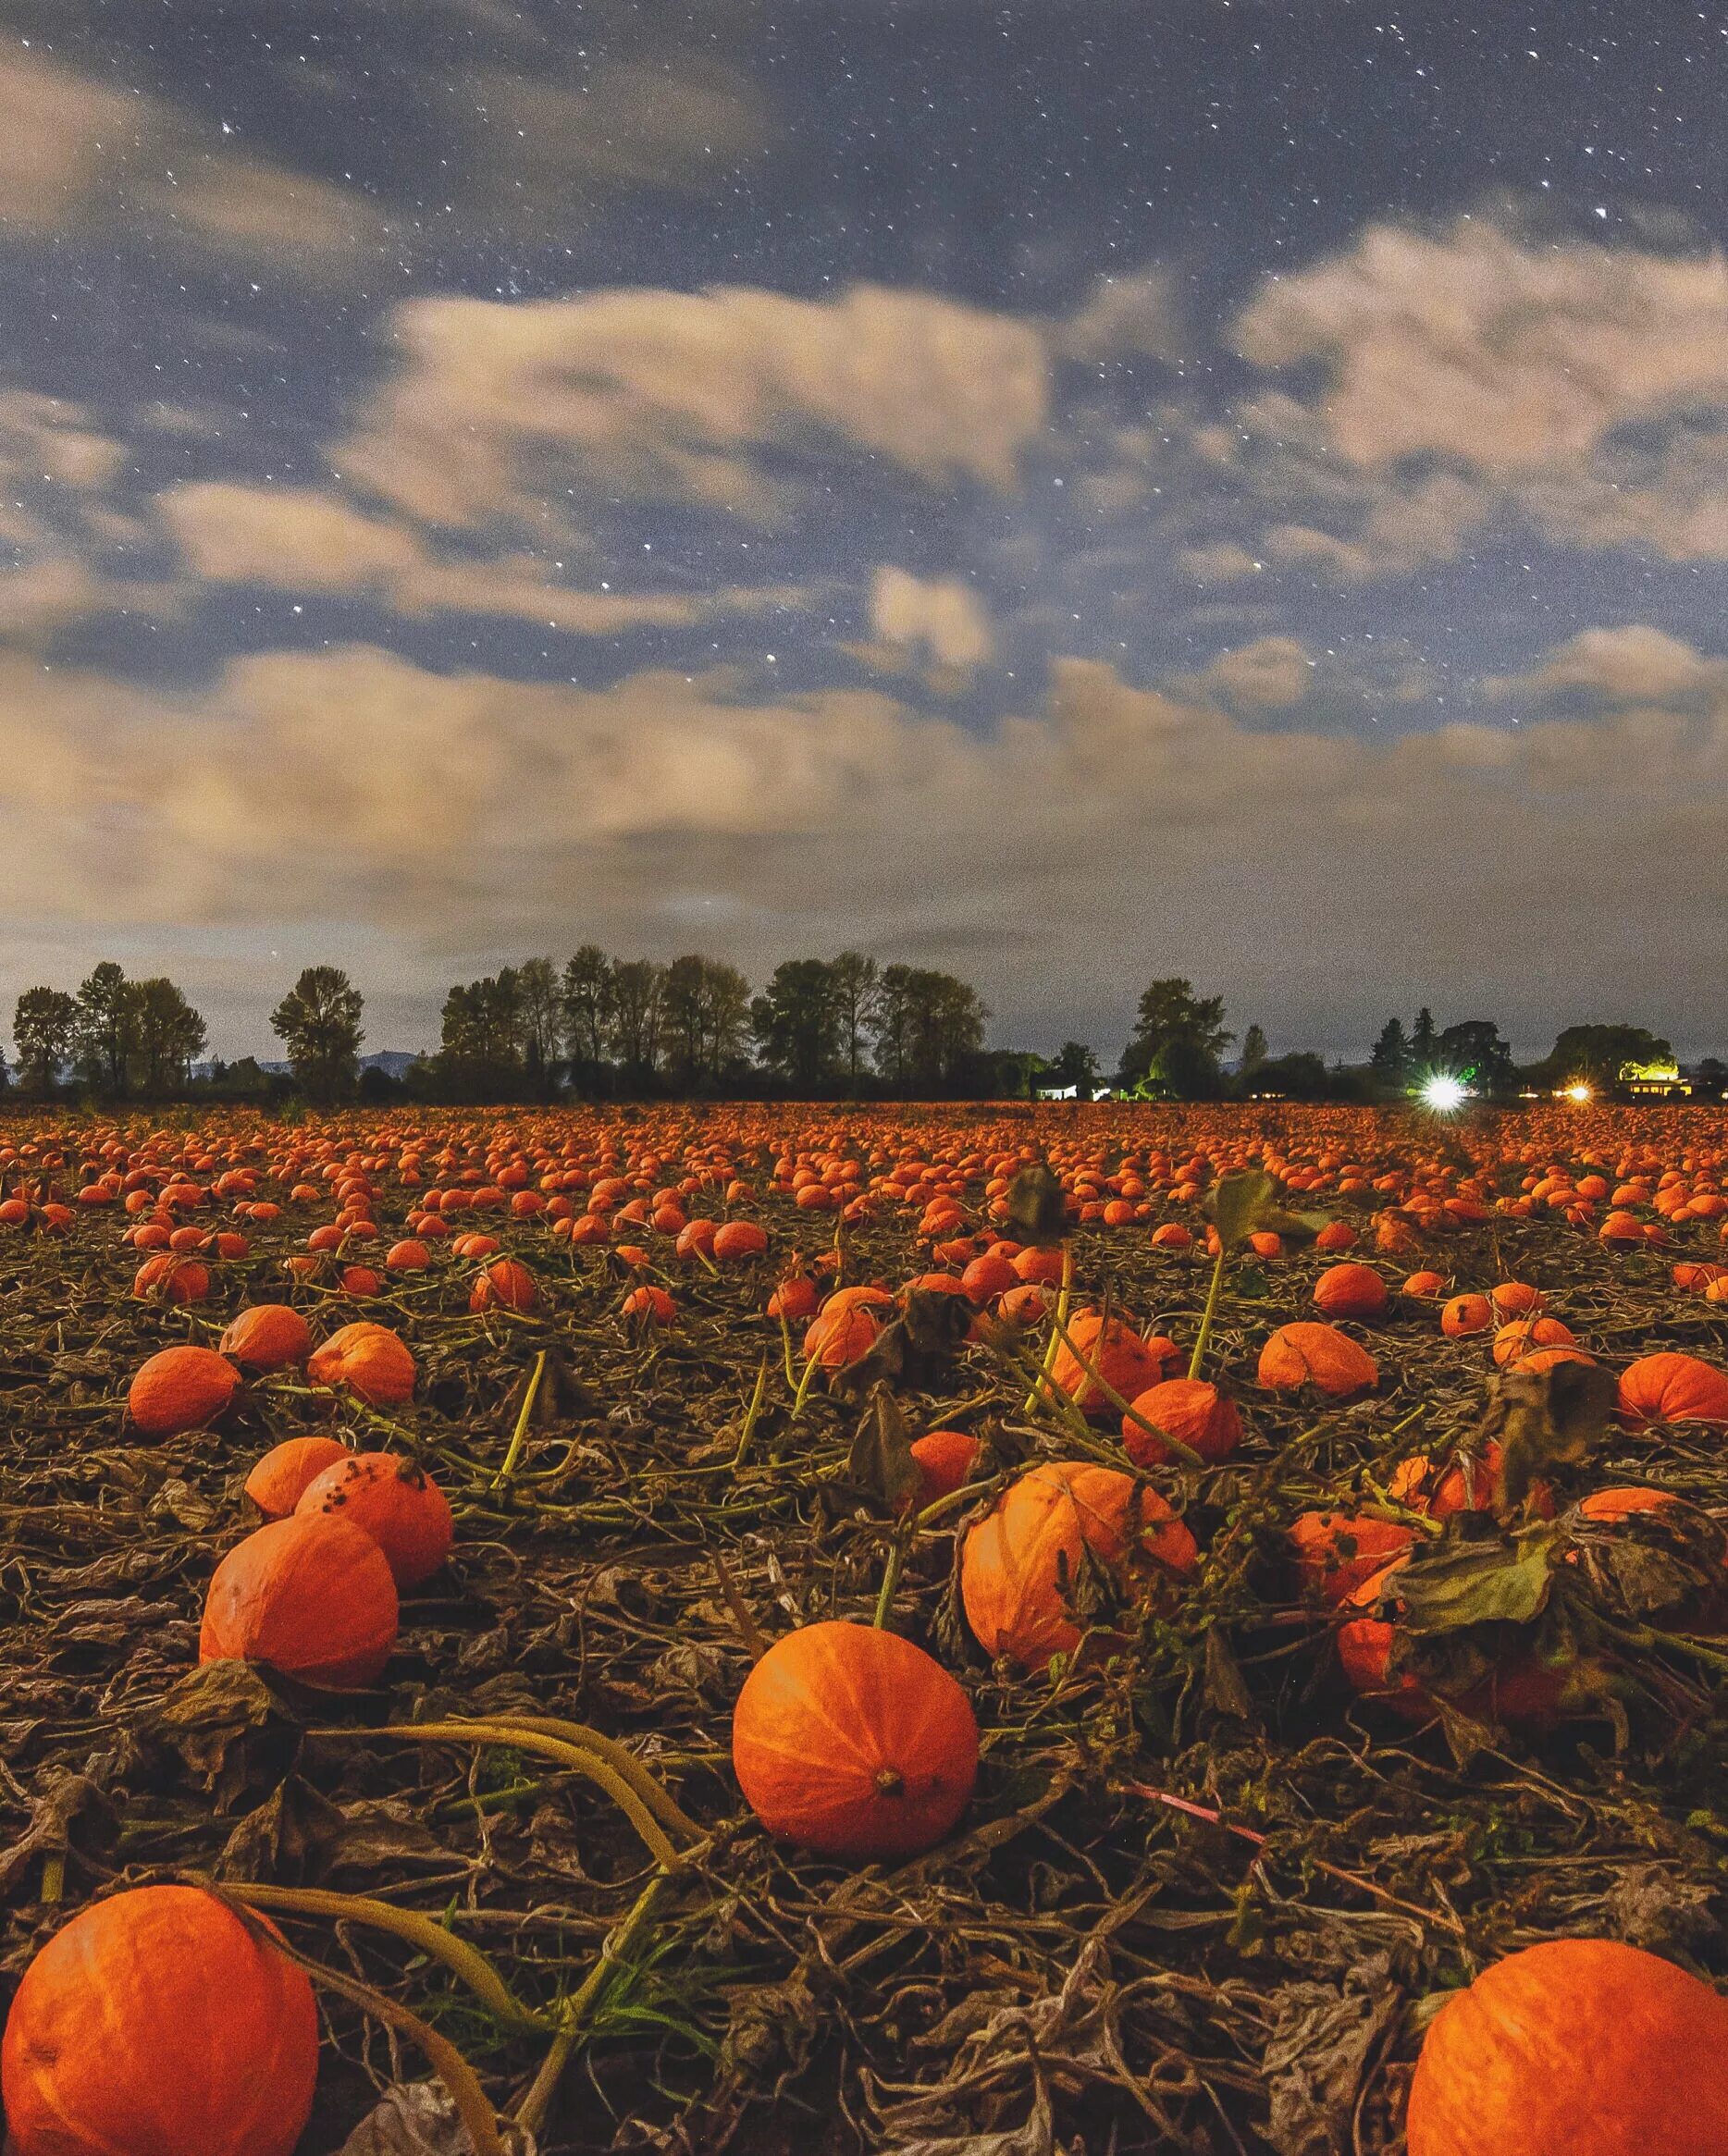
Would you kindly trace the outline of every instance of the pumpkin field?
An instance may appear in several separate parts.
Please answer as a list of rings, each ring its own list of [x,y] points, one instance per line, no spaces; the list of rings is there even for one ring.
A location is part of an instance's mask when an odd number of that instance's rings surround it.
[[[466,2156],[465,2151],[896,2151],[898,2156],[1719,2156],[1728,2146],[1728,1115],[1544,1104],[1511,1114],[1117,1104],[896,1108],[772,1104],[7,1119],[0,1128],[0,1356],[8,1469],[0,1496],[0,2077],[12,2156]]]

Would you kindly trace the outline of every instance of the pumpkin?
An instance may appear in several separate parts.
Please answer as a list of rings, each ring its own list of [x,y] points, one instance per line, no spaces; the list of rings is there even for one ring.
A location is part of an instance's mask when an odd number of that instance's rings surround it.
[[[1407,1297],[1421,1300],[1438,1299],[1444,1291],[1446,1284],[1443,1275],[1431,1270],[1422,1270],[1412,1274],[1404,1281],[1401,1291]]]
[[[1235,1451],[1241,1438],[1241,1421],[1235,1404],[1214,1385],[1196,1379],[1178,1377],[1165,1380],[1139,1395],[1132,1402],[1134,1413],[1188,1448],[1210,1464],[1226,1460]],[[1130,1460],[1139,1467],[1167,1464],[1179,1458],[1127,1413],[1121,1423],[1123,1444]]]
[[[764,1229],[754,1222],[735,1220],[723,1223],[713,1234],[710,1255],[720,1263],[739,1263],[766,1252],[769,1239]]]
[[[314,1352],[307,1366],[314,1384],[350,1391],[371,1407],[383,1408],[403,1404],[412,1398],[416,1376],[414,1359],[403,1341],[389,1327],[368,1321],[360,1321],[342,1327]]]
[[[767,1302],[767,1313],[770,1318],[784,1318],[790,1324],[811,1317],[817,1312],[819,1298],[815,1281],[807,1275],[792,1275],[782,1280]]]
[[[396,1642],[399,1624],[398,1593],[386,1557],[371,1535],[345,1519],[299,1513],[257,1529],[224,1558],[207,1589],[200,1636],[200,1662],[236,1658],[265,1663],[307,1684],[333,1690],[357,1689],[372,1683],[381,1672]]]
[[[1313,1302],[1326,1316],[1364,1320],[1379,1316],[1386,1312],[1390,1298],[1385,1281],[1369,1266],[1357,1263],[1346,1263],[1330,1267],[1317,1279],[1313,1293]]]
[[[227,1410],[241,1384],[240,1373],[225,1357],[207,1348],[188,1345],[169,1348],[148,1358],[132,1377],[128,1395],[128,1411],[136,1429],[146,1435],[163,1436],[204,1427]]]
[[[920,1482],[918,1503],[920,1509],[962,1488],[972,1474],[981,1447],[974,1434],[954,1430],[940,1430],[929,1433],[912,1443],[909,1451],[920,1471]]]
[[[1494,1307],[1487,1296],[1477,1293],[1466,1293],[1452,1297],[1444,1305],[1441,1315],[1441,1330],[1448,1337],[1462,1337],[1488,1329],[1495,1322]]]
[[[212,1895],[192,1887],[159,1884],[121,1892],[81,1910],[39,1951],[26,1970],[11,2005],[0,2054],[0,2087],[13,2156],[290,2156],[311,2113],[317,2072],[319,2021],[309,1978],[255,1928]]]
[[[242,1367],[264,1374],[304,1364],[311,1351],[311,1331],[302,1314],[290,1306],[282,1304],[258,1304],[241,1311],[225,1330],[219,1344],[221,1351]]]
[[[496,1304],[521,1313],[532,1311],[539,1300],[536,1281],[526,1266],[512,1259],[500,1258],[486,1267],[474,1281],[469,1300],[470,1312],[480,1312]]]
[[[636,1320],[647,1326],[659,1327],[672,1324],[675,1321],[676,1308],[671,1294],[657,1286],[644,1285],[632,1289],[624,1298],[621,1306],[622,1312],[626,1318]]]
[[[1069,1317],[1065,1327],[1069,1338],[1096,1374],[1128,1402],[1163,1379],[1166,1369],[1164,1357],[1120,1318],[1105,1319],[1096,1312],[1083,1312]],[[1087,1416],[1104,1417],[1121,1412],[1082,1368],[1066,1342],[1059,1344],[1051,1369],[1051,1382]]]
[[[157,1300],[174,1305],[185,1305],[204,1300],[209,1292],[210,1277],[206,1265],[192,1260],[166,1252],[147,1260],[135,1274],[132,1293],[136,1299]]]
[[[1399,1556],[1342,1598],[1341,1608],[1354,1613],[1341,1625],[1338,1636],[1339,1661],[1353,1689],[1409,1720],[1425,1721],[1435,1710],[1434,1697],[1416,1676],[1406,1669],[1394,1676],[1390,1665],[1397,1634],[1394,1619],[1376,1613],[1383,1603],[1397,1610],[1397,1577],[1409,1561],[1409,1552]],[[1517,1655],[1487,1680],[1459,1694],[1452,1702],[1461,1711],[1479,1720],[1549,1724],[1558,1717],[1567,1681],[1566,1669],[1540,1663],[1531,1655]]]
[[[306,1486],[295,1509],[297,1516],[338,1516],[362,1528],[382,1549],[399,1590],[413,1587],[436,1572],[450,1552],[453,1534],[450,1506],[435,1482],[415,1462],[384,1451],[343,1456],[331,1463]]]
[[[1659,1956],[1615,1940],[1559,1939],[1543,1941],[1497,1962],[1443,2006],[1427,2031],[1411,2088],[1406,2129],[1409,2156],[1486,2156],[1501,2150],[1548,2156],[1720,2156],[1728,2143],[1728,2004],[1710,1986]]]
[[[746,1799],[768,1831],[819,1854],[858,1864],[902,1861],[930,1849],[951,1830],[969,1801],[977,1777],[979,1738],[973,1709],[957,1682],[921,1648],[892,1632],[833,1620],[807,1626],[777,1641],[749,1673],[734,1708],[732,1745],[734,1770]]]
[[[984,1650],[1037,1672],[1057,1653],[1071,1651],[1081,1636],[1066,1599],[1088,1556],[1125,1586],[1137,1578],[1168,1579],[1192,1572],[1198,1555],[1192,1535],[1159,1495],[1123,1472],[1080,1460],[1042,1464],[1017,1478],[988,1515],[965,1536],[961,1566],[961,1597],[969,1627]]]
[[[1257,1374],[1260,1386],[1273,1390],[1298,1390],[1309,1386],[1339,1400],[1370,1390],[1378,1381],[1378,1367],[1364,1349],[1333,1325],[1300,1320],[1277,1329],[1265,1343],[1259,1360]]]
[[[1497,1366],[1509,1367],[1523,1362],[1534,1349],[1576,1346],[1575,1337],[1562,1322],[1547,1316],[1536,1316],[1516,1320],[1501,1325],[1496,1332],[1492,1346],[1492,1356]]]
[[[245,1485],[245,1493],[267,1518],[282,1518],[293,1513],[307,1486],[327,1468],[348,1457],[346,1448],[335,1439],[322,1435],[306,1435],[288,1439],[272,1448],[253,1467]]]
[[[1693,1421],[1728,1427],[1728,1376],[1699,1358],[1677,1351],[1662,1351],[1635,1360],[1620,1377],[1616,1411],[1622,1420],[1635,1426],[1656,1421],[1673,1423]]]
[[[1514,1319],[1540,1317],[1546,1307],[1546,1298],[1533,1287],[1524,1282],[1507,1281],[1498,1284],[1490,1292],[1490,1300],[1497,1318],[1502,1324]]]
[[[1352,1515],[1340,1512],[1308,1511],[1298,1516],[1285,1536],[1294,1561],[1299,1588],[1303,1597],[1334,1608],[1414,1543],[1415,1530],[1405,1524],[1374,1515]]]

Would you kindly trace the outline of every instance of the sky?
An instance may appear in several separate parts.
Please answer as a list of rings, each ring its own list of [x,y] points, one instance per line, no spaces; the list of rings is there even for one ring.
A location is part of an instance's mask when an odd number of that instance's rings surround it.
[[[971,979],[1003,1046],[1119,1048],[1146,980],[1183,973],[1280,1047],[1361,1051],[1391,1012],[1494,1017],[1530,1053],[1569,1022],[1628,1019],[1697,1052],[1728,1043],[1728,22],[1670,0],[1385,6],[1362,0],[0,0],[0,1010],[38,979],[71,987],[99,956],[181,981],[225,1055],[271,1052],[266,1012],[305,963],[343,964],[367,996],[369,1048],[431,1046],[449,982],[592,940],[627,956],[708,951],[760,980],[780,958],[859,947]]]

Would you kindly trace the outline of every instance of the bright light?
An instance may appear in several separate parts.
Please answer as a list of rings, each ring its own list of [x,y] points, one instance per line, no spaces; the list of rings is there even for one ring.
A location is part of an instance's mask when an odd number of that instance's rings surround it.
[[[1565,1098],[1577,1104],[1589,1104],[1593,1099],[1593,1092],[1591,1088],[1586,1082],[1579,1081],[1571,1084],[1563,1089]]]
[[[1436,1074],[1428,1078],[1421,1088],[1421,1099],[1426,1105],[1439,1112],[1449,1112],[1461,1106],[1466,1098],[1466,1089],[1460,1080],[1449,1075]]]

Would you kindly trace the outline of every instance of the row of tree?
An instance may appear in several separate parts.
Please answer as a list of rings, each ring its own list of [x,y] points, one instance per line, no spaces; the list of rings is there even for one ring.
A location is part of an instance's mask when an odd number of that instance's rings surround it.
[[[983,1048],[989,1011],[970,984],[941,971],[879,962],[858,951],[783,962],[759,994],[733,965],[695,953],[671,960],[621,959],[586,943],[562,967],[544,956],[451,988],[443,1006],[439,1049],[395,1076],[361,1066],[363,997],[341,969],[309,967],[270,1015],[296,1087],[315,1103],[396,1095],[465,1101],[549,1100],[566,1088],[591,1098],[650,1092],[706,1096],[771,1089],[798,1096],[1004,1097],[1071,1088],[1083,1098],[1100,1087],[1100,1066],[1089,1046],[1068,1041],[1055,1057]],[[1641,1028],[1603,1024],[1566,1028],[1543,1063],[1519,1069],[1495,1023],[1476,1018],[1438,1028],[1426,1006],[1412,1026],[1389,1018],[1364,1067],[1330,1066],[1307,1051],[1272,1057],[1262,1028],[1250,1024],[1233,1066],[1223,998],[1198,995],[1190,980],[1170,976],[1144,990],[1114,1085],[1142,1097],[1205,1100],[1277,1093],[1295,1100],[1400,1098],[1438,1072],[1464,1078],[1486,1096],[1509,1096],[1520,1083],[1611,1085],[1623,1065],[1672,1063],[1671,1044]],[[204,1020],[167,977],[132,980],[112,960],[97,965],[74,993],[43,985],[24,991],[14,1009],[19,1082],[35,1098],[72,1082],[110,1101],[156,1102],[197,1091],[248,1098],[291,1090],[290,1081],[254,1063],[199,1065],[208,1044]],[[1728,1086],[1728,1068],[1709,1061],[1697,1073],[1709,1088]]]
[[[589,943],[559,967],[541,957],[451,989],[443,1006],[440,1048],[423,1070],[408,1073],[410,1087],[460,1098],[546,1097],[564,1082],[587,1094],[660,1090],[685,1094],[719,1093],[752,1084],[763,1071],[795,1093],[858,1092],[870,1085],[909,1095],[953,1092],[995,1078],[980,1068],[989,1012],[971,985],[944,973],[877,960],[858,952],[784,962],[758,995],[735,967],[697,953],[668,963],[618,958]]]

